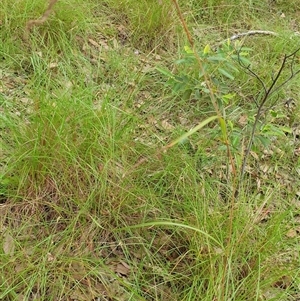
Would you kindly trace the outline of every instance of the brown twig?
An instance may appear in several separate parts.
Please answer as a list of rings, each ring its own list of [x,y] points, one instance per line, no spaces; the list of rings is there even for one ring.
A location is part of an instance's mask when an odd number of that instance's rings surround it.
[[[249,30],[251,31],[236,34],[230,37],[229,40],[231,41],[242,38],[243,37],[255,35],[267,35],[278,36],[278,34],[276,32],[264,30]]]
[[[194,42],[191,34],[188,28],[184,19],[180,8],[177,1],[176,0],[172,0],[172,1],[174,4],[179,17],[184,29],[189,42],[192,47],[194,47]]]
[[[58,0],[49,0],[49,4],[43,15],[38,19],[29,20],[26,25],[24,36],[24,40],[28,40],[29,34],[32,27],[43,24],[49,17],[53,10],[53,7]]]

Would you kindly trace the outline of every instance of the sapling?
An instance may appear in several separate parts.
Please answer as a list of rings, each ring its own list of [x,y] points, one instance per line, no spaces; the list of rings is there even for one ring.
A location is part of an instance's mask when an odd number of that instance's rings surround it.
[[[242,60],[239,60],[240,65],[252,76],[255,77],[260,84],[263,89],[259,92],[255,102],[257,106],[257,111],[254,120],[250,135],[242,162],[240,173],[239,188],[241,187],[243,179],[245,172],[247,161],[252,147],[255,134],[257,130],[258,125],[264,112],[270,109],[269,102],[272,95],[277,92],[292,79],[298,74],[300,73],[300,69],[298,70],[294,70],[295,58],[300,49],[300,47],[288,55],[284,55],[284,56],[278,71],[272,78],[271,82],[268,86],[259,75],[252,70],[250,65],[245,65]],[[279,84],[279,79],[283,77],[283,70],[289,66],[290,70],[289,75]],[[237,194],[239,190],[238,188]]]

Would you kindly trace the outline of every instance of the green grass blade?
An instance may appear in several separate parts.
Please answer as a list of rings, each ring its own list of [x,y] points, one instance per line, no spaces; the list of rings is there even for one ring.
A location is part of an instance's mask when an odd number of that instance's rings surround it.
[[[169,148],[179,143],[180,143],[193,134],[202,128],[209,123],[217,119],[219,117],[217,116],[211,116],[197,125],[197,126],[193,128],[188,132],[178,138],[169,144],[168,144],[166,148]]]
[[[188,229],[201,234],[205,236],[214,242],[223,249],[224,249],[223,245],[216,239],[212,236],[205,232],[195,227],[180,223],[175,222],[163,221],[154,221],[152,222],[144,223],[136,225],[126,227],[118,229],[117,231],[119,231],[131,229],[148,227],[159,226],[172,226],[181,228]]]

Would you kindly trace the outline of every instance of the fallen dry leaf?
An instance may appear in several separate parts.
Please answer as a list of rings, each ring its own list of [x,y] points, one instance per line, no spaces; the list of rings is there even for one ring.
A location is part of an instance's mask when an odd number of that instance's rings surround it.
[[[254,159],[258,161],[259,159],[258,155],[256,155],[258,154],[252,151],[250,151],[250,153]]]
[[[121,276],[127,277],[130,271],[130,266],[124,262],[122,260],[120,263],[119,262],[115,268],[115,272]]]
[[[238,121],[239,125],[244,126],[248,123],[248,119],[247,115],[241,115]]]
[[[56,62],[53,62],[49,63],[48,67],[51,69],[57,68],[58,67],[58,63]]]
[[[174,128],[175,127],[166,120],[163,120],[161,123],[161,124],[163,128],[163,129],[168,130],[173,130]]]
[[[294,238],[298,235],[296,229],[290,229],[286,234],[287,237],[290,238]]]
[[[55,257],[50,253],[47,253],[47,261],[50,262],[54,261]]]
[[[6,255],[14,256],[15,245],[13,237],[6,231],[4,235],[3,246],[3,250]]]
[[[95,47],[99,49],[101,49],[101,47],[97,42],[90,38],[89,40],[88,38],[89,43]]]

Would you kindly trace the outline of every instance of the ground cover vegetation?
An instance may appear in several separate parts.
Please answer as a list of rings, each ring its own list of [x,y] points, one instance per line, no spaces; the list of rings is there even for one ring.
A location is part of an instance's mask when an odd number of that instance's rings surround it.
[[[299,242],[300,222],[300,158],[299,127],[300,13],[298,1],[202,0],[177,1],[131,0],[58,0],[47,20],[39,26],[34,26],[25,35],[26,23],[41,16],[47,7],[46,0],[2,0],[0,7],[0,163],[0,300],[7,300],[227,300],[300,300]]]

